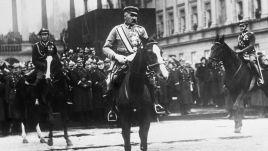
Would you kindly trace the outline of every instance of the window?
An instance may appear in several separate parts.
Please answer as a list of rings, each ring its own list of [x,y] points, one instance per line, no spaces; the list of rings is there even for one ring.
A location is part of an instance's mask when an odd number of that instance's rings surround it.
[[[191,22],[192,28],[194,31],[197,30],[198,24],[197,7],[198,6],[194,6],[192,7]]]
[[[240,1],[238,2],[237,3],[237,8],[238,12],[237,16],[238,20],[242,20],[244,16],[243,11],[243,3],[244,2]]]
[[[164,30],[163,15],[158,15],[157,20],[157,34],[158,38],[159,38],[163,37]]]
[[[196,60],[196,51],[192,51],[194,52],[191,52],[191,64],[194,64]]]
[[[253,0],[253,12],[256,19],[257,19],[261,18],[261,9],[262,11],[261,4],[261,0]]]
[[[184,53],[179,53],[179,60],[183,58],[184,57]]]
[[[185,32],[186,28],[185,17],[185,10],[183,9],[182,8],[179,12],[179,30],[181,33]]]
[[[174,17],[173,12],[168,12],[167,16],[168,15],[167,17],[168,19],[168,34],[171,35],[174,33]]]
[[[205,12],[204,16],[205,20],[204,18],[205,22],[205,24],[204,22],[205,26],[206,28],[207,26],[207,28],[211,26],[212,22],[211,15],[211,7],[210,2],[206,2],[208,3],[205,3],[205,10],[204,14]]]
[[[204,56],[205,58],[209,58],[210,52],[210,50],[204,50]]]
[[[219,22],[222,26],[226,21],[227,19],[226,8],[226,0],[220,0],[220,3],[219,3],[221,11],[220,9],[219,14]]]

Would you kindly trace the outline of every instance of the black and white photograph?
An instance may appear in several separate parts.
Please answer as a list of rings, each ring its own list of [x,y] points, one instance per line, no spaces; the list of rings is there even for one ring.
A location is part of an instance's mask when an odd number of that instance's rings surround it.
[[[0,0],[0,151],[7,151],[268,151],[268,0]]]

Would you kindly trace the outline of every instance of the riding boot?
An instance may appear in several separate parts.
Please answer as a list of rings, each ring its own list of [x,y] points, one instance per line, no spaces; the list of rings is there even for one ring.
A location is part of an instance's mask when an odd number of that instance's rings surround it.
[[[259,69],[258,65],[254,63],[254,65],[253,66],[256,73],[258,77],[257,85],[259,86],[263,84],[264,84],[264,82],[261,75],[261,71]]]

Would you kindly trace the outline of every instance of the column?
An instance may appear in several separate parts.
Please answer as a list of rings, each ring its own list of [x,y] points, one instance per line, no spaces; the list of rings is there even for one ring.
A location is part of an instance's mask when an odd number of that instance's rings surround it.
[[[163,6],[162,4],[163,8],[162,6],[163,12],[163,27],[164,25],[163,29],[164,27],[163,37],[169,36],[168,35],[168,34],[167,30],[168,32],[167,27],[168,29],[167,25],[167,21],[166,6],[166,0],[161,1],[163,2]]]
[[[186,31],[185,29],[186,32],[191,31],[192,27],[191,29],[191,17],[189,9],[189,0],[185,0],[185,21],[186,25],[185,23],[186,27]]]
[[[268,17],[268,1],[266,0],[261,0],[261,4],[262,8],[261,6],[262,11],[261,9],[262,13],[261,16],[262,18],[267,17]]]
[[[243,13],[244,17],[243,15],[243,20],[248,20],[250,15],[249,12],[249,0],[243,0]]]
[[[102,0],[97,0],[97,9],[102,9]]]
[[[84,0],[84,5],[85,13],[89,12],[88,11],[88,8],[87,3],[88,5],[88,0]]]
[[[70,19],[75,18],[75,9],[74,0],[70,0]]]
[[[211,27],[213,27],[217,26],[217,15],[218,17],[217,12],[217,0],[211,0],[211,15],[212,19],[211,17],[212,21]]]
[[[12,20],[13,26],[13,32],[18,32],[18,24],[17,9],[17,4],[16,0],[12,0],[12,14],[13,22]]]
[[[174,18],[174,32],[176,35],[179,31],[179,22],[178,18],[179,20],[178,16],[178,12],[177,9],[178,11],[177,6],[177,0],[175,0],[173,7],[174,12],[173,10],[174,14],[173,13]]]
[[[24,21],[27,20],[29,18],[28,13],[29,13],[28,9],[27,0],[21,0],[21,20],[20,18],[21,22],[21,32],[23,41],[29,41],[29,23]]]
[[[203,28],[204,25],[203,20],[204,20],[203,16],[204,12],[203,13],[204,10],[202,2],[202,0],[197,0],[197,4],[198,18],[198,30],[204,29]]]
[[[42,12],[41,13],[42,15],[42,28],[48,28],[47,16],[46,1],[47,0],[42,0],[41,6],[42,10],[41,8]]]
[[[234,0],[225,0],[226,6],[226,11],[227,19],[225,23],[225,25],[230,24],[235,22],[234,19],[233,14],[235,14],[235,5],[233,4],[234,2]]]

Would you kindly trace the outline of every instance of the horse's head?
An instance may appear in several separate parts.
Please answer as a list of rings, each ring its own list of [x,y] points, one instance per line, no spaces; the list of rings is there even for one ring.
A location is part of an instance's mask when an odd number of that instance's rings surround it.
[[[212,48],[211,46],[211,51],[209,59],[209,62],[208,63],[214,66],[216,63],[216,65],[220,63],[222,60],[223,62],[223,57],[225,56],[224,54],[226,50],[226,46],[225,48],[226,45],[224,41],[224,35],[221,37],[220,38],[218,34],[215,39]]]
[[[161,49],[157,46],[157,42],[155,41],[147,41],[146,44],[144,42],[144,51],[146,52],[147,60],[147,69],[150,71],[160,74],[166,79],[168,78],[168,74],[169,74],[165,66],[165,64],[164,60],[162,56],[162,52]]]

